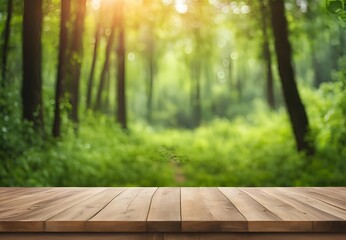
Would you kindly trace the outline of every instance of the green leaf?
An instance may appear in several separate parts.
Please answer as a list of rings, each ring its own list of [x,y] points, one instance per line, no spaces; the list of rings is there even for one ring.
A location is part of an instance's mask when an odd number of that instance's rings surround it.
[[[331,13],[335,15],[341,20],[346,21],[346,0],[326,0],[326,4],[327,10]]]

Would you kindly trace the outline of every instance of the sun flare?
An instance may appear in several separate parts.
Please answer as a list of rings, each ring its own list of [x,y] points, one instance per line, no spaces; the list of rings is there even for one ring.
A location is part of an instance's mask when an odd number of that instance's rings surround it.
[[[101,1],[103,0],[92,0],[91,3],[91,8],[95,10],[98,10],[100,8],[101,4]]]

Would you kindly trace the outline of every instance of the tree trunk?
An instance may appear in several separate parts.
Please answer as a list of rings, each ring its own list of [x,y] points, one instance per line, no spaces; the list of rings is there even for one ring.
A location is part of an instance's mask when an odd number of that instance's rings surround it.
[[[111,91],[110,85],[111,87],[110,81],[111,81],[110,77],[110,73],[109,69],[107,69],[106,80],[106,84],[105,82],[106,88],[106,94],[104,100],[105,98],[103,105],[102,103],[104,109],[104,113],[108,115],[109,115],[111,111],[110,104],[110,89]]]
[[[42,92],[41,62],[41,43],[42,21],[42,0],[38,0],[34,1],[30,0],[24,0],[23,32],[23,68],[22,97],[23,119],[33,122],[35,128],[43,130],[44,126],[43,115]]]
[[[12,17],[13,7],[13,2],[12,0],[8,0],[7,11],[7,15],[4,32],[4,41],[2,55],[2,87],[4,88],[6,84],[6,78],[7,66],[7,62],[9,43],[10,33],[11,29],[10,26]]]
[[[238,67],[237,81],[236,84],[237,95],[237,99],[238,103],[241,103],[242,102],[243,94],[243,87],[242,80],[246,78],[244,78],[244,73],[242,73],[242,69],[240,72]]]
[[[193,118],[192,116],[193,123],[193,127],[197,127],[200,125],[201,119],[201,104],[200,87],[201,63],[199,58],[195,58],[193,66],[191,70],[193,71],[192,82],[192,87],[193,85],[192,92],[193,90],[192,97],[192,108]]]
[[[278,63],[279,74],[281,79],[284,97],[291,122],[298,151],[304,151],[311,156],[315,152],[312,143],[308,140],[309,124],[305,108],[300,98],[295,79],[291,56],[291,47],[288,36],[288,25],[286,20],[283,0],[271,0],[270,5],[272,20],[272,24],[275,40],[275,46]]]
[[[125,40],[124,21],[123,17],[124,5],[124,0],[118,0],[117,3],[117,9],[116,9],[118,17],[118,23],[119,29],[118,38],[117,61],[118,66],[117,67],[117,118],[120,125],[123,129],[127,129],[126,108],[126,104],[125,71]]]
[[[270,49],[268,32],[267,19],[268,13],[267,15],[266,7],[263,1],[259,1],[261,5],[261,16],[262,22],[263,42],[263,51],[266,69],[266,98],[268,106],[273,110],[275,109],[275,105],[274,86],[272,68],[272,59]]]
[[[111,27],[111,33],[108,39],[106,49],[105,56],[105,60],[101,74],[100,79],[99,85],[97,93],[96,101],[95,106],[95,110],[99,110],[101,109],[102,95],[104,87],[107,74],[109,68],[111,52],[113,47],[115,30],[115,25],[116,21],[114,20]]]
[[[71,46],[69,50],[69,59],[70,63],[69,74],[69,86],[71,109],[72,107],[71,114],[71,118],[74,123],[78,123],[79,121],[78,115],[79,99],[79,92],[80,78],[81,68],[83,53],[83,41],[84,21],[86,6],[86,0],[75,0],[73,1],[76,13],[74,23],[72,35],[72,39]]]
[[[61,8],[60,31],[60,36],[58,64],[57,79],[56,81],[55,98],[54,123],[52,133],[54,137],[59,137],[61,134],[61,103],[63,99],[64,85],[66,75],[65,75],[67,64],[66,66],[67,61],[68,35],[68,29],[67,25],[70,19],[70,15],[71,1],[69,0],[61,1]]]
[[[95,68],[97,60],[97,56],[99,47],[99,43],[101,36],[103,14],[104,6],[103,1],[101,6],[98,18],[98,23],[96,27],[95,36],[95,40],[93,54],[93,58],[90,72],[88,82],[87,91],[86,104],[86,108],[89,109],[91,108],[92,96],[92,89],[93,85]]]
[[[153,43],[149,43],[151,44],[150,46],[148,59],[149,63],[148,76],[148,90],[147,109],[147,119],[148,123],[151,123],[152,121],[152,110],[153,94],[154,84],[155,70],[155,66],[153,52]]]

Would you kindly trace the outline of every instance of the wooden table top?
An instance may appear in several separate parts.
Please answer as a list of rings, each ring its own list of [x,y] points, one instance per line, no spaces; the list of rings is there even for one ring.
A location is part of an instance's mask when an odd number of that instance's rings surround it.
[[[148,188],[0,188],[0,232],[346,232],[346,187],[336,188],[231,188],[228,187],[206,188],[150,187]]]

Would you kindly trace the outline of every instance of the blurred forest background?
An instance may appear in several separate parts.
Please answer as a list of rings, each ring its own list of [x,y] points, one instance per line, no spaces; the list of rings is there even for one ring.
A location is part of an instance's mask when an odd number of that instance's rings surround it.
[[[273,186],[346,185],[346,69],[345,0],[117,0],[0,0],[0,52],[1,60],[0,113],[0,186]]]

